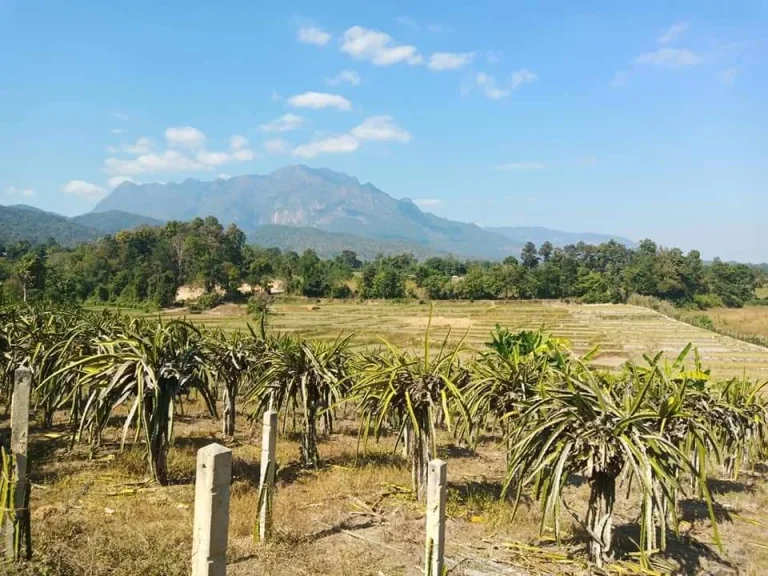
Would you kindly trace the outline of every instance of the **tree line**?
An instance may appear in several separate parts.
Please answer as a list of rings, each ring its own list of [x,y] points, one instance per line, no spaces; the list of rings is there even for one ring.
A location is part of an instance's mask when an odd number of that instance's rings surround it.
[[[312,250],[299,253],[249,245],[245,233],[233,224],[225,228],[215,217],[118,232],[71,249],[60,246],[53,240],[34,246],[24,240],[0,247],[0,301],[47,301],[57,303],[96,303],[166,307],[173,304],[180,285],[198,285],[209,295],[209,301],[244,298],[240,291],[243,284],[310,297],[405,299],[572,299],[587,303],[625,302],[633,294],[651,296],[682,306],[705,308],[718,306],[739,307],[755,298],[755,288],[763,283],[768,275],[764,268],[720,261],[704,262],[699,252],[661,247],[651,240],[644,240],[634,249],[612,241],[598,245],[580,243],[559,248],[546,241],[539,248],[529,241],[518,258],[511,256],[500,262],[460,259],[450,256],[428,258],[420,262],[410,254],[382,256],[363,263],[354,251],[345,250],[333,259],[322,259]]]

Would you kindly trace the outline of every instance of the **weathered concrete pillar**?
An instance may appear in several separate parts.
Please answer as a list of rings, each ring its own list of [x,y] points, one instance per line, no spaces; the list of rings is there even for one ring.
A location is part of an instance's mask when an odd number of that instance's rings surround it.
[[[31,555],[30,520],[28,505],[29,499],[27,474],[28,462],[27,457],[29,425],[29,413],[32,378],[31,370],[24,368],[20,368],[15,371],[14,387],[11,405],[11,442],[10,447],[12,460],[11,473],[11,506],[14,513],[6,516],[4,531],[4,545],[6,558],[17,560],[22,557],[22,548],[26,550],[23,556],[28,559]]]
[[[269,410],[264,414],[263,423],[260,472],[259,507],[259,542],[267,542],[270,536],[272,525],[272,505],[276,467],[276,440],[278,420],[278,415],[276,411]]]
[[[197,467],[195,485],[195,502],[193,531],[192,576],[225,576],[226,572],[231,475],[232,469],[232,451],[218,444],[212,444],[199,450],[197,456]]]
[[[443,460],[436,459],[429,462],[428,473],[426,532],[425,575],[430,576],[442,576],[444,563],[445,531],[446,494],[447,482],[447,465]]]

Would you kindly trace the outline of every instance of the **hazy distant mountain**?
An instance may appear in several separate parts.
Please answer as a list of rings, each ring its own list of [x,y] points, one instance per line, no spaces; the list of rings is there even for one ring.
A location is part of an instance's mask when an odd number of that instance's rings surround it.
[[[453,221],[423,212],[409,199],[397,200],[369,183],[361,184],[356,178],[326,169],[314,169],[299,165],[279,169],[268,175],[240,176],[206,182],[190,179],[178,183],[137,185],[129,182],[123,183],[97,205],[95,211],[119,210],[140,213],[161,220],[188,220],[194,217],[216,216],[223,224],[234,223],[250,234],[262,225],[271,224],[307,227],[333,232],[357,235],[379,240],[416,243],[433,252],[450,252],[458,255],[497,258],[519,252],[520,246],[501,235],[472,224]]]
[[[407,253],[411,253],[420,260],[433,256],[445,254],[412,242],[379,240],[351,234],[330,232],[314,228],[277,225],[264,225],[258,227],[248,235],[248,239],[253,243],[263,247],[277,247],[283,250],[292,250],[300,253],[307,249],[312,249],[324,258],[330,258],[347,249],[355,251],[362,260],[371,260],[381,253],[385,256]]]
[[[637,246],[634,241],[619,236],[594,233],[577,233],[567,232],[541,227],[516,226],[518,227],[487,227],[486,230],[496,232],[519,244],[524,244],[530,240],[538,246],[547,241],[558,247],[581,242],[589,244],[600,244],[612,240],[629,247]]]
[[[106,234],[113,234],[119,231],[132,229],[143,225],[152,226],[164,225],[165,221],[159,219],[127,212],[116,210],[101,212],[93,212],[77,216],[71,219],[74,222],[97,230]]]
[[[96,239],[103,234],[99,231],[79,224],[66,217],[25,205],[0,206],[0,242],[5,244],[25,240],[33,244],[45,243],[49,238],[53,238],[58,244],[65,246],[71,246]]]

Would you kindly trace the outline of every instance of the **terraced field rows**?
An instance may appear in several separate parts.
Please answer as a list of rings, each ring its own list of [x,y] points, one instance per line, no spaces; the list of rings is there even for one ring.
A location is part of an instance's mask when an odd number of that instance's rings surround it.
[[[641,359],[643,353],[662,351],[673,357],[691,341],[698,349],[706,366],[711,367],[716,377],[740,376],[745,371],[752,377],[768,378],[768,350],[672,320],[648,309],[624,305],[571,305],[554,302],[439,302],[434,305],[432,341],[436,343],[444,339],[450,327],[450,340],[455,341],[466,335],[469,346],[481,346],[496,323],[514,329],[535,329],[543,327],[555,335],[569,340],[575,351],[582,353],[599,344],[600,350],[596,363],[608,367],[619,366],[628,359]],[[322,302],[318,304],[277,303],[270,319],[270,329],[298,333],[310,338],[333,338],[340,334],[355,334],[354,342],[358,345],[376,344],[381,337],[401,346],[421,347],[430,309],[426,304],[395,304],[380,302],[352,303]],[[190,317],[196,322],[232,330],[245,326],[246,318],[241,307],[226,306],[202,315]]]

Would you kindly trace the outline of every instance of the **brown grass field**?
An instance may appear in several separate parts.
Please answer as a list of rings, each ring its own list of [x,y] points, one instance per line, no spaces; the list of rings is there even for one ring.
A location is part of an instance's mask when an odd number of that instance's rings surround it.
[[[270,575],[410,576],[419,574],[424,544],[424,511],[410,495],[409,470],[390,437],[359,451],[352,405],[333,436],[322,438],[320,454],[324,462],[319,470],[305,471],[298,467],[298,443],[290,428],[278,441],[278,482],[275,500],[275,541],[267,545],[254,544],[251,533],[256,515],[261,432],[240,415],[235,439],[222,439],[219,424],[206,416],[200,403],[190,399],[177,419],[174,446],[170,454],[171,486],[158,487],[145,480],[145,461],[138,447],[119,452],[119,415],[99,448],[91,454],[85,445],[69,450],[69,430],[62,423],[53,431],[33,428],[30,440],[34,561],[20,568],[2,567],[0,573],[46,576],[170,576],[189,574],[196,450],[215,440],[234,450],[228,573],[235,576]],[[553,543],[551,526],[539,536],[540,513],[536,504],[526,499],[513,520],[511,503],[499,500],[505,460],[493,435],[484,439],[475,453],[456,445],[447,433],[441,437],[440,456],[448,461],[449,490],[447,548],[449,574],[457,576],[501,575],[589,574],[583,551],[584,535],[564,513],[564,541]],[[673,355],[691,340],[720,377],[749,374],[768,379],[768,351],[667,319],[649,310],[625,306],[576,306],[548,303],[438,303],[433,310],[433,339],[442,339],[451,326],[451,339],[466,335],[469,346],[480,346],[495,323],[515,328],[545,328],[569,340],[578,352],[600,344],[602,364],[609,367],[651,351],[664,350]],[[725,550],[721,555],[713,545],[711,528],[702,500],[684,499],[678,532],[666,553],[653,558],[653,571],[642,571],[634,560],[613,565],[607,574],[768,574],[768,469],[757,468],[731,482],[713,470],[711,484]],[[405,346],[420,347],[429,314],[429,306],[415,304],[278,302],[270,319],[270,329],[299,332],[308,337],[327,338],[354,332],[356,345],[373,344],[379,335]],[[247,319],[240,308],[230,306],[192,317],[194,321],[231,330],[244,326]],[[636,537],[638,510],[627,506],[621,490],[617,513],[618,537],[625,550]],[[580,510],[586,505],[588,487],[575,482],[568,489],[568,500]],[[7,421],[0,415],[0,430],[7,429]]]

